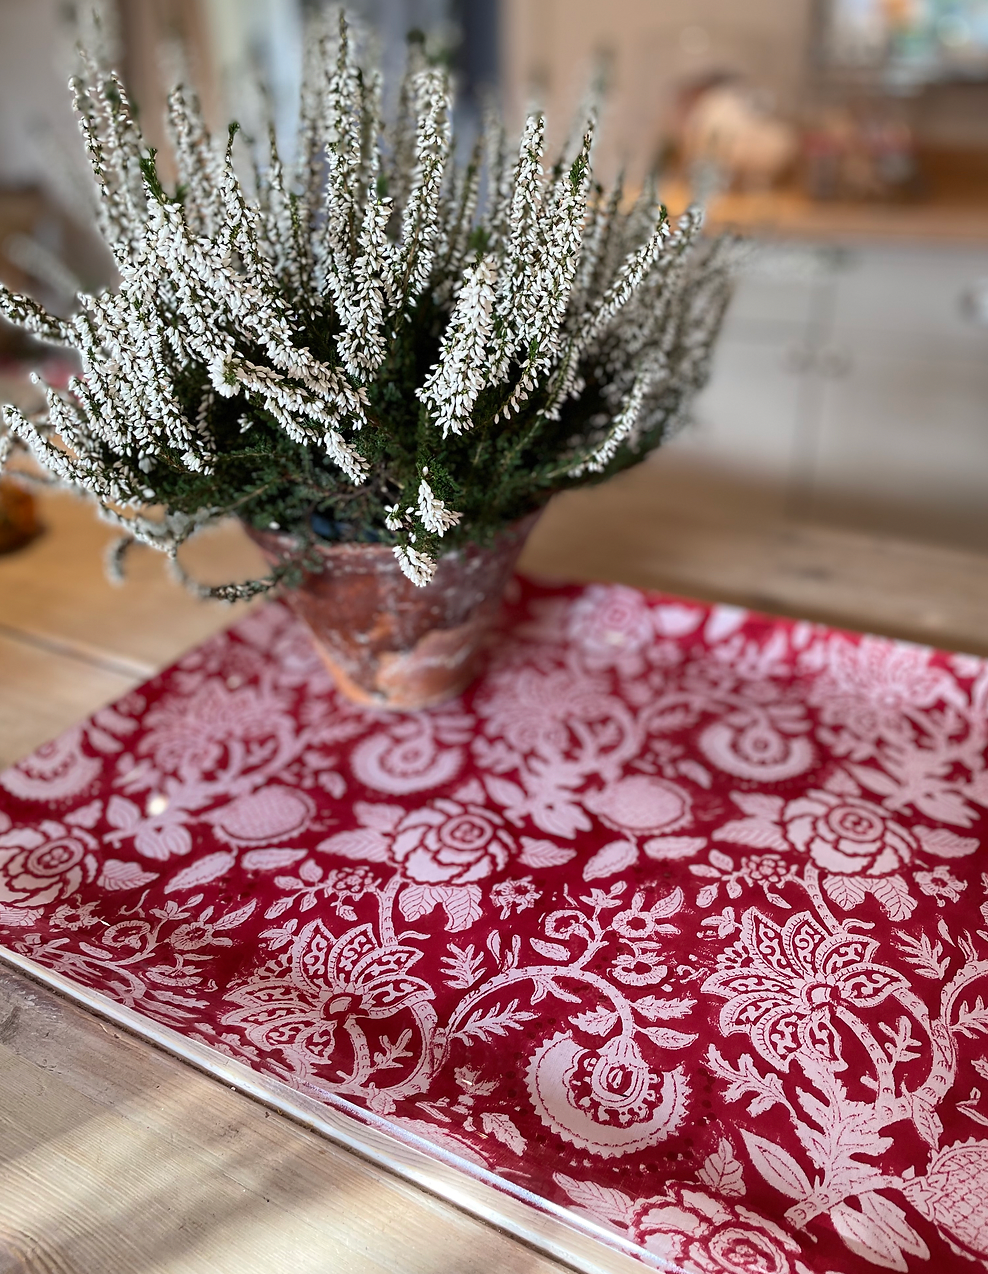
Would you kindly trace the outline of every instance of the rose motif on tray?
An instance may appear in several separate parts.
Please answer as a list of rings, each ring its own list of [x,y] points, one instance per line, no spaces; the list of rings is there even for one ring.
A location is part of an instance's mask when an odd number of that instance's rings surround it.
[[[410,812],[398,824],[391,850],[393,858],[402,865],[410,879],[424,883],[468,884],[479,880],[504,867],[514,844],[500,817],[488,809],[440,798],[429,806]]]
[[[620,586],[591,586],[573,606],[569,614],[568,637],[578,646],[588,669],[618,668],[624,676],[638,676],[647,668],[643,652],[655,637],[650,609],[640,591]]]
[[[974,837],[961,837],[946,828],[916,823],[906,827],[874,801],[867,799],[853,776],[839,769],[828,776],[822,788],[812,788],[791,801],[763,792],[732,792],[731,798],[747,816],[724,824],[714,832],[713,839],[787,854],[794,847],[809,858],[805,871],[823,871],[823,890],[844,910],[852,909],[872,893],[890,919],[906,920],[918,905],[910,891],[908,866],[916,865],[916,854],[952,859],[965,857],[977,851],[980,842]],[[967,886],[942,865],[932,870],[913,871],[912,878],[922,893],[934,897],[939,906],[957,902]],[[693,867],[694,874],[715,877],[721,867],[731,871],[730,859],[712,853],[711,866]],[[754,869],[758,860],[751,856],[744,858],[740,875],[750,883],[763,873]],[[791,877],[788,873],[774,872],[780,884]],[[772,855],[762,854],[761,860],[777,862]]]
[[[594,1050],[581,1048],[570,1033],[560,1032],[542,1044],[533,1057],[527,1073],[528,1089],[538,1116],[563,1139],[602,1157],[614,1157],[638,1151],[673,1134],[686,1116],[689,1088],[682,1065],[659,1075],[648,1065],[635,1041],[623,1035],[610,1040]]]
[[[96,872],[96,860],[92,852],[95,840],[82,830],[70,829],[47,819],[35,827],[15,828],[0,835],[0,905],[28,908],[42,907],[75,894],[83,884],[92,880]]]
[[[892,820],[881,807],[862,798],[815,789],[807,795],[790,802],[785,811],[787,837],[800,851],[808,853],[815,863],[826,871],[844,874],[884,875],[893,873],[909,862],[918,845],[912,833]]]
[[[731,1204],[683,1184],[670,1182],[664,1189],[662,1195],[643,1201],[632,1221],[633,1232],[648,1251],[682,1267],[705,1274],[803,1274],[807,1267],[798,1259],[801,1249],[798,1243],[778,1226],[739,1204]]]
[[[614,1227],[673,1269],[702,1274],[810,1274],[807,1265],[799,1259],[804,1249],[796,1237],[765,1216],[760,1216],[741,1202],[745,1192],[743,1169],[730,1143],[722,1138],[717,1149],[709,1156],[697,1175],[710,1191],[696,1182],[666,1181],[657,1194],[639,1198],[592,1180],[580,1180],[558,1172],[555,1177],[577,1210]],[[918,1245],[909,1250],[921,1251]]]

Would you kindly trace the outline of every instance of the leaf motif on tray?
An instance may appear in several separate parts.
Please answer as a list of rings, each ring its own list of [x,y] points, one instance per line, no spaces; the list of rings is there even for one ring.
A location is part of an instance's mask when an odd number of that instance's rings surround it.
[[[509,1030],[522,1028],[525,1022],[535,1019],[537,1015],[529,1011],[520,1009],[518,999],[512,999],[505,1008],[498,1004],[493,1005],[489,1010],[477,1009],[471,1014],[466,1023],[453,1034],[452,1038],[466,1039],[471,1037],[486,1042],[496,1036],[506,1036]]]
[[[315,848],[319,851],[334,854],[354,860],[370,862],[387,862],[389,841],[381,832],[371,827],[362,827],[338,833],[320,842]]]
[[[742,1130],[742,1135],[753,1164],[767,1182],[788,1197],[799,1200],[809,1197],[812,1193],[812,1185],[797,1161],[779,1145],[746,1130]]]
[[[534,950],[546,958],[555,961],[567,961],[571,958],[569,950],[563,945],[538,939],[530,938],[530,943]]]
[[[517,1155],[522,1155],[526,1149],[527,1143],[511,1119],[506,1114],[495,1112],[484,1112],[481,1116],[481,1125],[484,1131],[503,1143]]]
[[[193,844],[191,835],[186,827],[178,823],[158,828],[145,825],[140,827],[136,834],[134,843],[137,851],[145,857],[158,861],[164,861],[174,856],[185,856],[192,850]]]
[[[733,1147],[727,1138],[721,1137],[716,1150],[707,1157],[697,1175],[701,1181],[716,1193],[731,1197],[742,1197],[745,1192],[742,1166],[735,1153]]]
[[[576,849],[560,846],[550,841],[533,839],[529,837],[521,837],[522,850],[519,856],[519,860],[522,864],[534,868],[539,868],[563,865],[576,856]]]
[[[586,1012],[572,1016],[569,1020],[574,1026],[591,1034],[602,1036],[609,1034],[618,1022],[618,1015],[616,1011],[603,1008],[592,1012]]]
[[[241,864],[247,871],[264,870],[275,870],[290,866],[305,857],[307,851],[303,849],[297,850],[282,848],[272,848],[246,851],[241,858]]]
[[[638,850],[634,843],[626,841],[615,841],[600,850],[584,865],[583,872],[584,881],[609,876],[634,864],[638,856]]]
[[[226,874],[236,862],[236,854],[228,851],[221,851],[203,857],[174,876],[165,887],[166,893],[192,888],[212,881]]]
[[[405,815],[404,807],[388,804],[364,802],[354,802],[353,809],[360,823],[366,828],[373,829],[377,832],[385,834],[393,833],[398,824]]]
[[[127,832],[132,830],[142,821],[142,814],[140,809],[133,801],[115,794],[110,799],[107,806],[106,814],[107,822],[115,829]]]
[[[568,1194],[572,1202],[580,1206],[610,1222],[627,1225],[631,1223],[636,1207],[636,1202],[632,1197],[617,1189],[605,1186],[593,1181],[582,1182],[558,1172],[553,1178]]]
[[[480,918],[482,911],[480,888],[476,885],[447,885],[409,884],[399,896],[399,908],[405,919],[412,923],[435,909],[437,905],[444,909],[447,919],[447,929],[451,932],[456,932],[469,928]]]
[[[114,859],[105,859],[97,883],[102,888],[110,890],[132,889],[145,885],[158,878],[159,873],[143,871],[137,863]]]
[[[695,1033],[686,1033],[663,1027],[649,1027],[640,1029],[657,1046],[668,1049],[682,1049],[695,1042],[698,1037]]]
[[[956,858],[966,856],[978,849],[980,842],[976,838],[960,836],[946,828],[933,828],[918,824],[913,830],[926,852],[942,858]]]
[[[462,948],[450,942],[447,949],[449,954],[441,958],[441,963],[444,967],[446,985],[458,989],[467,989],[475,984],[484,972],[484,955],[477,952],[473,944]]]

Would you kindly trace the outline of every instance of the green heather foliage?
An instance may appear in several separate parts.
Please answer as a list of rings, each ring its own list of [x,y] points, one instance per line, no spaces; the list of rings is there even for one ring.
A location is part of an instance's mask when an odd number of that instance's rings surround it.
[[[0,462],[18,445],[27,445],[57,482],[90,494],[123,532],[121,550],[136,539],[175,555],[192,531],[231,512],[257,528],[277,527],[296,536],[300,551],[274,575],[289,576],[317,538],[386,542],[415,583],[427,583],[438,555],[470,540],[485,542],[501,527],[542,506],[557,490],[599,480],[640,461],[681,423],[708,375],[711,350],[731,290],[732,244],[701,237],[698,209],[671,225],[651,186],[628,208],[620,184],[606,192],[591,179],[592,121],[574,152],[543,168],[544,120],[533,114],[513,151],[493,116],[468,163],[454,162],[449,84],[413,41],[394,122],[382,121],[380,77],[359,62],[343,16],[338,29],[313,39],[303,87],[297,164],[287,172],[271,135],[253,144],[250,180],[235,169],[236,126],[219,147],[207,134],[195,102],[179,87],[168,101],[178,181],[173,191],[164,187],[153,151],[146,149],[119,79],[87,61],[71,88],[97,186],[100,223],[120,275],[116,290],[81,298],[73,319],[53,318],[27,297],[0,292],[0,313],[43,339],[75,349],[83,369],[65,392],[49,389],[43,419],[7,407],[0,430]],[[273,578],[204,591],[232,599],[269,588]]]

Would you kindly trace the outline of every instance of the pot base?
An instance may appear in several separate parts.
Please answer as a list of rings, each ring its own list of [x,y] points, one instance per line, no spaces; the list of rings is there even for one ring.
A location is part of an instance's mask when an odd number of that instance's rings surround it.
[[[378,662],[375,687],[367,687],[354,680],[317,635],[313,634],[316,649],[341,692],[354,702],[367,706],[399,710],[414,710],[434,706],[457,696],[474,680],[481,670],[486,646],[487,626],[475,620],[453,629],[428,631],[410,651],[383,651]]]
[[[425,587],[416,587],[402,573],[390,546],[371,544],[319,544],[318,551],[325,563],[322,572],[306,574],[298,588],[282,592],[283,600],[312,631],[316,648],[341,692],[354,702],[369,707],[410,711],[433,706],[460,695],[481,671],[499,619],[501,597],[527,536],[538,517],[536,513],[506,528],[488,548],[470,544],[439,559],[433,580]],[[295,544],[288,535],[246,528],[272,565],[291,552]]]

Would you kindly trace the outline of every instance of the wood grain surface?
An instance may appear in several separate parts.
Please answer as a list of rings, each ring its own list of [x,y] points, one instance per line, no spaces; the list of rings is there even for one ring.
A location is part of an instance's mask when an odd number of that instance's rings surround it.
[[[539,1272],[562,1268],[511,1237],[350,1153],[12,971],[0,969],[0,1274],[241,1274],[319,1271],[467,1274],[472,1271]],[[554,501],[535,531],[520,565],[532,573],[564,579],[607,579],[755,607],[988,653],[988,562],[983,555],[927,544],[883,539],[805,522],[758,493],[717,486],[677,461],[672,450],[605,486],[567,495]],[[134,555],[130,584],[116,589],[102,578],[101,551],[113,534],[73,497],[44,497],[45,537],[0,560],[0,760],[9,763],[133,685],[242,613],[236,608],[194,601],[171,582],[150,550]],[[192,562],[205,578],[246,577],[260,568],[255,551],[236,526],[202,537]]]
[[[41,498],[41,517],[47,532],[22,550],[0,557],[0,625],[45,642],[57,642],[79,655],[116,666],[144,678],[237,617],[244,607],[199,601],[176,584],[167,573],[164,555],[147,548],[136,548],[128,555],[126,585],[111,584],[104,570],[105,553],[119,533],[98,520],[92,505],[64,492]],[[264,562],[234,523],[202,534],[183,557],[189,569],[210,583],[265,573]]]
[[[787,512],[774,491],[728,483],[678,460],[671,450],[599,487],[569,493],[550,504],[521,561],[522,569],[567,579],[608,580],[753,608],[980,654],[988,654],[988,555],[945,545],[880,536],[802,520],[795,509]]]
[[[88,715],[98,707],[121,696],[139,680],[133,672],[79,657],[59,644],[37,641],[14,629],[6,630],[0,620],[0,767],[5,766]],[[0,616],[4,612],[0,600]]]

